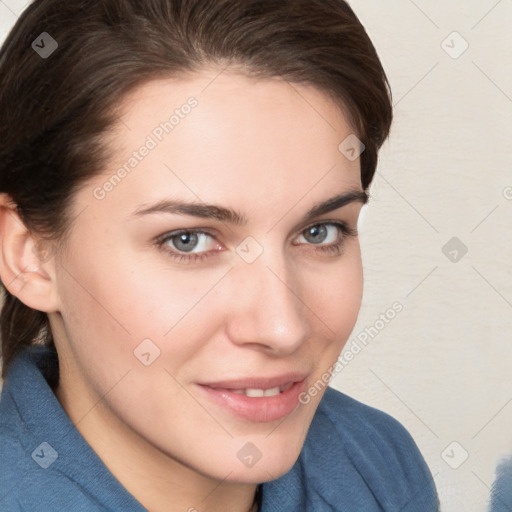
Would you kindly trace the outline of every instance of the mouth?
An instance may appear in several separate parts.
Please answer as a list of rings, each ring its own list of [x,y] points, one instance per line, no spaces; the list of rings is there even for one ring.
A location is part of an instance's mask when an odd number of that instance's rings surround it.
[[[210,384],[198,384],[199,389],[212,403],[233,415],[252,422],[269,422],[279,420],[292,413],[299,404],[298,397],[305,387],[305,375],[296,374],[266,379],[249,379],[219,382]]]

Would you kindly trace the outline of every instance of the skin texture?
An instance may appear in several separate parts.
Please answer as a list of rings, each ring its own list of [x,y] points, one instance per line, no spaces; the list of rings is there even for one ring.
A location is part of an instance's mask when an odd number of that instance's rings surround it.
[[[202,511],[251,510],[256,484],[280,477],[295,463],[323,391],[282,420],[255,423],[242,419],[204,397],[196,383],[255,376],[270,377],[293,371],[307,372],[306,390],[335,362],[354,326],[360,305],[363,281],[358,239],[331,227],[325,243],[312,244],[302,234],[308,226],[328,221],[343,222],[355,230],[362,204],[356,201],[304,224],[303,217],[312,206],[344,192],[361,190],[359,160],[349,161],[337,147],[352,131],[342,113],[328,97],[311,87],[274,80],[254,80],[232,72],[203,72],[187,79],[153,81],[134,91],[123,103],[122,118],[106,140],[112,150],[111,165],[77,192],[73,207],[74,223],[64,250],[48,258],[37,259],[36,243],[2,195],[2,281],[28,306],[48,312],[59,355],[61,378],[56,396],[80,432],[123,485],[150,511],[198,510]],[[162,213],[133,217],[133,211],[164,199],[176,199],[217,204],[238,211],[248,220],[242,227],[214,219]],[[193,95],[199,104],[100,200],[94,194],[133,155],[155,128]],[[206,259],[186,263],[170,256],[178,248],[169,240],[159,248],[154,239],[173,230],[205,228],[198,251],[210,253]],[[148,367],[133,354],[144,339],[150,339],[161,353]],[[251,469],[242,464],[236,454],[248,441],[256,445],[263,456]],[[246,263],[237,250],[247,237],[263,251],[252,263]],[[341,251],[323,252],[318,247],[332,245],[339,233],[342,240]]]

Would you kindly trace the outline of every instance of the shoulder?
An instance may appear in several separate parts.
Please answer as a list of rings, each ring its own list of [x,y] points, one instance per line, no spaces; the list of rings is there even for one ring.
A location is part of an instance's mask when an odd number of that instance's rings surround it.
[[[2,391],[0,402],[0,458],[1,462],[0,479],[0,510],[12,512],[35,512],[52,510],[59,511],[69,510],[70,503],[73,503],[73,509],[78,511],[95,510],[105,510],[101,507],[91,508],[91,500],[78,489],[77,484],[64,472],[60,470],[56,462],[60,455],[51,444],[44,440],[49,438],[33,431],[37,427],[23,413],[16,398],[11,392],[11,386],[6,386]],[[37,388],[33,392],[37,394]]]
[[[491,490],[491,495],[490,512],[506,512],[512,510],[512,457],[508,457],[510,458],[501,460],[496,470],[496,477]]]
[[[45,366],[51,367],[52,353],[32,350],[18,356],[11,364],[0,397],[0,510],[10,512],[85,511],[106,512],[110,510],[140,511],[145,510],[118,482],[82,437],[60,405],[45,379]]]
[[[352,480],[358,487],[361,496],[369,490],[381,508],[375,510],[399,510],[403,512],[420,510],[424,512],[437,511],[439,504],[432,476],[417,446],[412,437],[402,424],[388,414],[358,401],[332,388],[328,387],[317,410],[308,435],[309,450],[317,457],[326,459],[330,463],[331,479],[336,480],[328,491],[332,500],[343,486],[343,479]],[[335,468],[340,467],[339,460],[345,460],[346,469],[341,468],[342,478],[334,477]]]
[[[67,483],[62,483],[62,475],[58,475],[49,468],[55,455],[42,441],[38,444],[31,431],[30,427],[16,409],[16,404],[10,396],[3,390],[0,406],[0,415],[2,419],[0,426],[0,457],[2,468],[0,472],[0,509],[11,512],[26,511],[37,511],[45,509],[65,510],[65,505],[69,506],[69,501],[61,501],[59,491],[51,499],[47,489],[65,489]]]
[[[21,445],[10,433],[6,425],[3,421],[0,425],[0,458],[1,462],[0,479],[0,509],[15,512],[23,509],[17,498],[17,488],[27,473],[27,469],[25,463],[25,451]],[[5,416],[0,409],[0,417],[5,421]]]

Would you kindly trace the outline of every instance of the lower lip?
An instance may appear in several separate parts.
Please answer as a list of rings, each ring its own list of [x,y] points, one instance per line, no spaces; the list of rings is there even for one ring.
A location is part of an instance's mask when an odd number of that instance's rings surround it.
[[[305,381],[296,382],[287,390],[278,395],[266,397],[249,397],[243,394],[239,394],[223,389],[214,389],[208,386],[198,385],[207,395],[211,399],[222,406],[228,409],[236,415],[252,422],[269,422],[281,419],[290,414],[297,406],[299,402],[298,397],[303,390]]]

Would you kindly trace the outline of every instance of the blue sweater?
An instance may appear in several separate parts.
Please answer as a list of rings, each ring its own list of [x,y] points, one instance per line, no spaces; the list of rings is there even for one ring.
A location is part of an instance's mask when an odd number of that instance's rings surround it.
[[[512,511],[512,457],[502,460],[498,466],[496,472],[496,479],[491,490],[491,499],[489,512],[508,512]]]
[[[289,472],[276,480],[261,484],[261,512],[425,512],[438,511],[438,499],[431,474],[412,438],[402,425],[387,414],[365,405],[331,388],[327,388],[314,417],[299,458]],[[74,512],[107,511],[142,512],[146,510],[117,480],[76,429],[56,398],[50,386],[58,377],[58,363],[55,351],[40,347],[31,347],[12,360],[2,392],[0,404],[0,510],[4,512]]]

